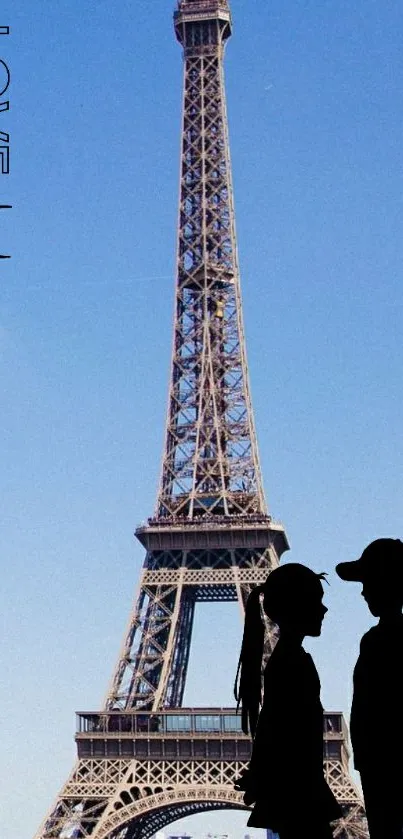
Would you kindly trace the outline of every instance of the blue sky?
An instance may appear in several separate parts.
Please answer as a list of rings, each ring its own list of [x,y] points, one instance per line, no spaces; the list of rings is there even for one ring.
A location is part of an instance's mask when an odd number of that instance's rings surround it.
[[[0,41],[0,56],[11,66],[10,112],[2,115],[0,129],[11,132],[11,174],[0,177],[1,195],[14,209],[0,218],[1,251],[13,256],[0,264],[0,351],[2,454],[2,583],[0,594],[3,645],[0,696],[1,781],[0,825],[5,839],[31,838],[74,762],[74,711],[99,708],[112,672],[144,557],[131,532],[153,510],[161,458],[171,344],[181,99],[181,54],[174,38],[169,0],[35,2],[3,0],[1,25],[10,24],[13,33]],[[402,10],[397,0],[315,1],[232,0],[234,31],[226,55],[226,79],[248,358],[263,474],[271,513],[284,522],[292,547],[289,558],[329,572],[328,613],[321,638],[308,643],[320,671],[324,706],[349,712],[352,670],[360,636],[370,622],[357,587],[339,582],[332,571],[337,561],[357,556],[373,537],[402,534],[402,257]],[[229,704],[241,633],[239,614],[231,604],[201,606],[197,614],[186,701],[193,704]],[[198,839],[210,831],[244,835],[245,815],[222,813],[181,823]],[[214,684],[209,681],[209,655],[215,662]]]

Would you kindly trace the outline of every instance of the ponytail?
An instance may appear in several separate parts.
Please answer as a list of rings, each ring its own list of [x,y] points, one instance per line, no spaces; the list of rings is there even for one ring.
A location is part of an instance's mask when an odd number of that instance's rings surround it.
[[[241,704],[241,712],[242,730],[244,734],[254,736],[261,703],[261,674],[264,639],[264,627],[261,617],[259,597],[263,590],[262,586],[256,586],[251,592],[246,603],[244,631],[241,650],[234,687],[234,695],[237,702],[237,712]]]

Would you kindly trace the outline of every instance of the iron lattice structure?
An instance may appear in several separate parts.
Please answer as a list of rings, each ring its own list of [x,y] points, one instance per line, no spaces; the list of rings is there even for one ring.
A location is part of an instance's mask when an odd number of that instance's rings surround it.
[[[283,527],[269,517],[264,497],[249,389],[242,318],[223,74],[224,46],[232,31],[228,0],[180,0],[174,19],[176,35],[184,50],[184,86],[176,290],[172,367],[161,478],[155,515],[135,533],[147,551],[133,611],[102,712],[80,714],[77,734],[78,762],[34,839],[146,839],[179,817],[213,809],[246,809],[233,784],[250,757],[251,743],[242,733],[234,709],[186,709],[182,708],[195,606],[200,601],[238,601],[242,614],[251,589],[264,581],[289,545]],[[349,777],[345,727],[341,715],[325,715],[325,762],[327,777],[346,813],[335,834],[342,839],[367,836],[361,798]],[[275,627],[267,625],[265,654],[269,656],[276,639]],[[297,751],[293,758],[304,763]]]

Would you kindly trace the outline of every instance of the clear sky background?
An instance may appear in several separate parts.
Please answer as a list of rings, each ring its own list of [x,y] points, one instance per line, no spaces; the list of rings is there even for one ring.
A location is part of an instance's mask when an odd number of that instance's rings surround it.
[[[0,217],[0,251],[13,257],[0,263],[1,489],[1,540],[0,829],[2,839],[31,839],[74,763],[74,711],[99,709],[115,663],[144,556],[131,533],[153,511],[162,450],[172,326],[182,72],[180,49],[173,36],[171,0],[33,0],[3,0],[0,24],[11,24],[12,36],[0,39],[0,54],[12,69],[11,112],[0,114],[0,128],[11,134],[11,175],[0,177],[1,198],[15,207]],[[357,586],[341,583],[332,571],[337,560],[355,558],[373,537],[402,535],[402,365],[402,163],[403,16],[400,0],[269,0],[232,0],[234,32],[226,53],[226,79],[248,358],[263,473],[271,513],[284,522],[292,549],[287,557],[329,572],[328,613],[321,638],[307,644],[319,668],[324,706],[349,713],[352,671],[360,635],[371,622]],[[241,636],[239,612],[233,603],[198,608],[185,702],[199,705],[232,703],[232,686]],[[196,839],[208,833],[229,831],[233,839],[244,836],[245,815],[222,812],[181,822]]]

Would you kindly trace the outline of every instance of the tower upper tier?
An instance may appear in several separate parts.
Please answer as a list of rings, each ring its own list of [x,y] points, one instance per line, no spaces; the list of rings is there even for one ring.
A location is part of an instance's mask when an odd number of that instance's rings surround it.
[[[210,45],[218,35],[219,42],[225,41],[231,34],[231,12],[227,0],[180,0],[177,10],[174,14],[175,33],[180,43],[186,48],[194,46]]]
[[[170,391],[161,479],[157,505],[157,517],[163,524],[199,520],[215,521],[217,517],[268,517],[262,484],[249,388],[242,315],[223,68],[224,46],[231,33],[231,17],[228,0],[180,0],[174,18],[176,35],[185,50],[178,228],[176,296]]]

